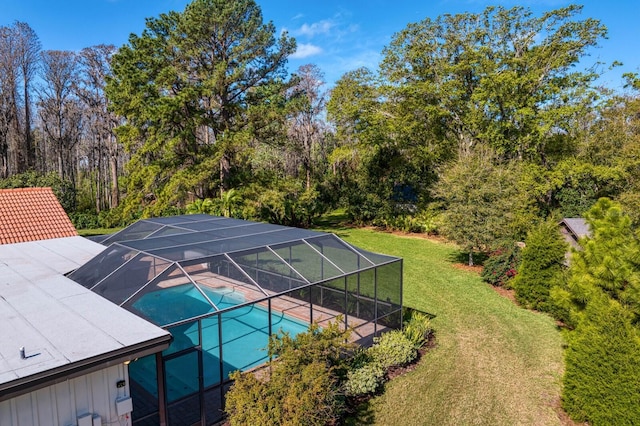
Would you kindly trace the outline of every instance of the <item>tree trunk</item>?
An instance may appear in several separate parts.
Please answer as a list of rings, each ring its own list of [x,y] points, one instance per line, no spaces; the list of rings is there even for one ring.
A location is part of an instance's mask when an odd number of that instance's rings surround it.
[[[473,253],[471,250],[469,253],[468,264],[469,266],[473,266],[474,265],[473,260]]]
[[[110,166],[111,184],[111,188],[110,207],[113,208],[117,207],[119,204],[119,194],[118,175],[117,171],[118,167],[118,161],[117,154],[112,153],[110,156]]]
[[[25,118],[24,125],[24,134],[25,152],[26,156],[25,161],[25,166],[27,170],[33,169],[35,165],[35,153],[33,140],[31,130],[31,117],[30,100],[28,88],[29,81],[25,78],[24,85]]]
[[[229,182],[231,162],[229,154],[226,153],[222,155],[220,161],[220,177],[221,197],[223,193],[229,189]]]

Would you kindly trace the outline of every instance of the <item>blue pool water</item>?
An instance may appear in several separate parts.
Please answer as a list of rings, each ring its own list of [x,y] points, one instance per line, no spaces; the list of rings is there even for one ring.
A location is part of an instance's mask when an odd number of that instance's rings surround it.
[[[223,366],[222,364],[222,377],[226,377],[235,370],[246,370],[265,363],[268,358],[266,349],[269,336],[269,312],[261,306],[249,305],[221,314]],[[221,382],[218,315],[197,322],[169,328],[173,338],[172,344],[164,353],[165,357],[186,349],[201,345],[202,350],[204,386],[207,387]],[[189,290],[178,286],[145,295],[133,305],[137,310],[157,324],[161,323],[168,324],[175,322],[178,316],[188,318],[192,316],[214,311],[208,303],[205,311],[203,296],[192,286]],[[172,401],[197,391],[199,387],[198,380],[198,364],[197,351],[190,351],[164,362],[168,400]],[[152,394],[157,395],[157,387],[155,381],[155,362],[148,356],[130,364],[130,376]],[[281,331],[287,332],[294,336],[307,330],[309,324],[280,312],[272,311],[271,319],[273,334]],[[204,286],[203,290],[219,309],[243,303],[245,297],[228,287],[213,289]],[[172,300],[164,295],[154,295],[154,293],[164,293],[171,289]],[[199,343],[199,326],[201,327],[202,341]]]
[[[159,326],[163,326],[217,311],[192,284],[184,284],[150,292],[144,295],[133,304],[133,308],[143,316]],[[243,303],[245,299],[243,295],[228,287],[211,288],[206,286],[201,286],[202,290],[215,305],[220,310]]]

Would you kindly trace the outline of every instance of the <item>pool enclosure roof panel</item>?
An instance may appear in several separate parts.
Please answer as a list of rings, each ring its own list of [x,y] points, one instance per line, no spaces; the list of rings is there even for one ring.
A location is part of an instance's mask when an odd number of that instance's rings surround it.
[[[231,308],[240,304],[250,303],[316,283],[327,281],[398,260],[393,257],[372,253],[353,247],[333,234],[275,225],[207,215],[186,215],[180,216],[141,220],[100,242],[108,248],[68,276],[94,292],[160,326],[165,326]]]

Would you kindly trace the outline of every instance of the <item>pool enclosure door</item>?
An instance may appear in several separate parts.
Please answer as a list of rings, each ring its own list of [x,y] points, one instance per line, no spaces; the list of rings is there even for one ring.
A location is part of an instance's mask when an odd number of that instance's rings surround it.
[[[164,377],[166,391],[165,396],[168,420],[170,425],[182,424],[186,425],[203,424],[206,417],[203,408],[203,360],[201,348],[196,347],[163,357]]]

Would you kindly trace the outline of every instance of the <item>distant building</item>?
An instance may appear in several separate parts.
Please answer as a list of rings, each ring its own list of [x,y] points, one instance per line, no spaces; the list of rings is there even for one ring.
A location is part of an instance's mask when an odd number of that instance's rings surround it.
[[[572,248],[579,249],[581,248],[579,241],[581,238],[590,236],[589,227],[584,218],[563,218],[559,224],[561,232],[566,242],[569,243]]]

